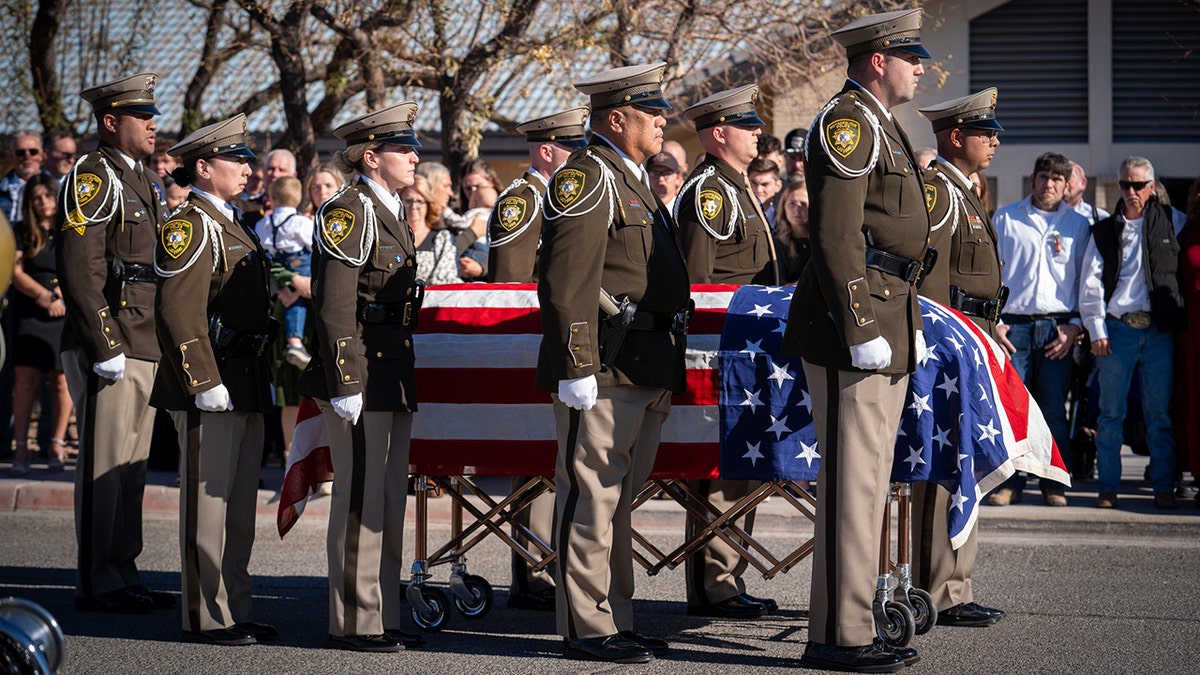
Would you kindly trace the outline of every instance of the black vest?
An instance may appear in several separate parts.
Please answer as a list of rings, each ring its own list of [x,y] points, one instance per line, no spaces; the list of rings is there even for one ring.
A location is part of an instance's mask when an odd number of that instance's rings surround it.
[[[1183,308],[1183,300],[1179,289],[1178,266],[1180,247],[1175,235],[1170,210],[1152,198],[1144,211],[1143,234],[1143,260],[1148,288],[1153,322],[1161,330],[1174,331],[1182,328],[1186,319]],[[1093,239],[1103,264],[1101,275],[1106,303],[1110,300],[1115,290],[1121,267],[1121,234],[1126,225],[1122,205],[1119,201],[1112,215],[1094,224],[1091,229]]]

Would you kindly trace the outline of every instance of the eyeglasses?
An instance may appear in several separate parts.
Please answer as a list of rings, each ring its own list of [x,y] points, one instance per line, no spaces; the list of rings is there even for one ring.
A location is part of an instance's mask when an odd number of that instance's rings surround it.
[[[988,142],[992,141],[998,137],[999,131],[994,129],[987,130],[979,129],[971,129],[970,131],[972,132],[980,138]]]
[[[41,150],[38,148],[18,148],[14,150],[17,157],[35,157],[41,155]]]
[[[1141,181],[1118,181],[1118,184],[1121,191],[1131,190],[1140,191],[1152,183],[1152,181],[1146,180]]]
[[[420,207],[425,207],[428,205],[428,201],[421,199],[408,199],[410,200],[400,199],[401,203],[407,208]]]

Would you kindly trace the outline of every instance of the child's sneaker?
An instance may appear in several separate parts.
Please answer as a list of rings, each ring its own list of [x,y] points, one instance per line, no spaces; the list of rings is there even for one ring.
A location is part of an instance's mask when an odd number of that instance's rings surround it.
[[[311,360],[311,356],[302,345],[290,345],[287,349],[284,356],[286,362],[300,369],[304,369]]]

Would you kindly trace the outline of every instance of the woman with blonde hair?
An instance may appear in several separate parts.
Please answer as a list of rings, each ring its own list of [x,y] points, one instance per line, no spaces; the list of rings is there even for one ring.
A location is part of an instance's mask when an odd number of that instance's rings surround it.
[[[782,191],[779,200],[780,206],[775,228],[776,249],[781,283],[792,284],[797,281],[811,257],[811,244],[809,238],[809,213],[808,209],[809,199],[805,181],[791,181]]]
[[[430,205],[434,202],[431,186],[425,178],[417,175],[412,185],[404,187],[400,193],[400,198],[412,230],[416,254],[417,278],[423,280],[428,286],[463,282],[460,273],[460,248],[457,240],[468,235],[469,230],[462,231],[457,235],[445,227],[444,221],[436,215]]]

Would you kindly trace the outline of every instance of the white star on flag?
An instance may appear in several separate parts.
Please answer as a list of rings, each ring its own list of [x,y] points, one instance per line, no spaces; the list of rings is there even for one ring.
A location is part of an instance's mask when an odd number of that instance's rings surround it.
[[[944,340],[954,347],[956,352],[961,353],[964,344],[958,341],[955,336],[951,335]]]
[[[762,340],[751,342],[750,340],[746,340],[746,347],[739,353],[750,354],[752,358],[758,354],[765,353],[761,346]]]
[[[802,398],[799,405],[805,408],[809,412],[810,416],[812,412],[812,404],[811,399],[807,390],[802,388]]]
[[[938,313],[934,312],[927,313],[922,316],[930,319],[931,325],[939,322],[943,322],[944,320]]]
[[[794,293],[790,293],[780,301],[782,302],[780,303],[788,304],[790,303],[794,295]]]
[[[787,418],[786,414],[782,419],[776,419],[773,415],[769,416],[773,424],[766,430],[768,434],[774,432],[779,441],[784,433],[790,433],[793,431],[786,427]]]
[[[957,461],[958,471],[961,472],[963,471],[963,465],[964,461],[970,462],[970,455],[965,453],[960,452],[957,457]]]
[[[773,363],[770,364],[774,371],[767,379],[772,380],[776,382],[777,387],[782,388],[785,380],[794,380],[794,377],[788,373],[788,369],[786,365],[778,366]]]
[[[932,439],[935,442],[939,444],[939,450],[944,450],[945,446],[952,444],[948,437],[949,429],[943,429],[939,426],[935,426],[937,432]]]
[[[769,305],[761,305],[755,304],[755,309],[748,313],[756,315],[757,318],[762,318],[763,315],[769,314],[773,314],[772,310],[771,310]]]
[[[980,401],[987,401],[987,391],[982,383],[977,383],[980,389],[981,393],[980,397]]]
[[[932,409],[929,405],[930,396],[921,396],[913,395],[913,401],[908,408],[915,411],[918,419],[919,419],[923,412],[932,412]]]
[[[760,390],[756,390],[753,392],[748,391],[750,390],[742,389],[746,395],[746,399],[739,405],[751,407],[752,414],[756,412],[756,407],[764,405],[760,399]]]
[[[761,443],[747,443],[748,450],[742,457],[742,458],[751,460],[752,467],[756,467],[756,460],[764,458],[760,451]]]
[[[802,448],[801,453],[795,456],[795,459],[802,459],[806,461],[809,467],[811,467],[813,461],[819,459],[820,455],[817,451],[817,444],[810,445],[806,444],[801,441],[800,444]]]
[[[937,355],[937,343],[928,343],[926,351],[926,357],[925,361],[930,361],[941,362],[941,359]]]
[[[957,510],[963,513],[963,505],[969,501],[964,495],[963,497],[961,485],[952,496],[952,508]]]
[[[922,457],[922,448],[916,447],[909,447],[909,455],[903,462],[910,464],[909,472],[913,472],[918,464],[922,465],[926,464],[925,460]]]
[[[982,433],[978,440],[982,441],[986,440],[991,443],[995,444],[995,436],[1000,434],[1000,430],[996,429],[993,425],[993,420],[989,420],[986,426],[977,424]]]
[[[783,319],[779,319],[779,325],[771,332],[774,333],[785,334],[787,325],[787,321]]]
[[[784,292],[782,288],[778,287],[771,286],[767,286],[762,289],[761,288],[762,292],[768,295],[772,294],[776,292]]]
[[[951,378],[948,372],[943,372],[943,382],[935,387],[941,389],[945,392],[945,396],[949,399],[954,394],[959,392],[957,386],[958,378],[956,377]]]

